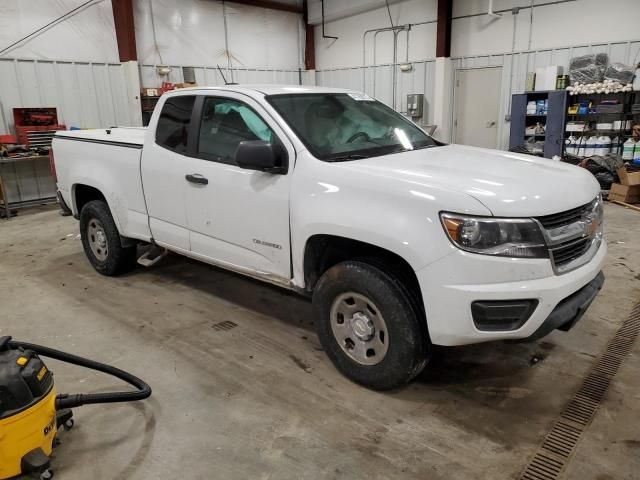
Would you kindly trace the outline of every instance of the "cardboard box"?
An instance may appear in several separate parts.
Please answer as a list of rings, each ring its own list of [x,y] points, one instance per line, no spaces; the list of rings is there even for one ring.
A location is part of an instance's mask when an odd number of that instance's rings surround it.
[[[640,185],[640,171],[628,172],[625,166],[621,166],[617,171],[621,184],[631,186]]]
[[[184,82],[186,83],[177,83],[174,85],[175,89],[177,89],[188,88],[197,86],[197,83],[193,82],[194,83],[188,83]]]
[[[609,195],[609,201],[614,201],[612,200],[628,203],[640,203],[640,185],[627,185],[617,184],[613,183],[611,187]]]
[[[535,69],[535,91],[542,91],[555,90],[556,85],[557,75],[562,74],[562,66],[553,65],[551,66],[543,67],[539,67]]]
[[[536,74],[535,72],[528,72],[527,75],[525,85],[525,91],[529,92],[534,91],[535,86]]]
[[[142,88],[141,94],[142,96],[153,97],[160,96],[161,92],[159,88]]]

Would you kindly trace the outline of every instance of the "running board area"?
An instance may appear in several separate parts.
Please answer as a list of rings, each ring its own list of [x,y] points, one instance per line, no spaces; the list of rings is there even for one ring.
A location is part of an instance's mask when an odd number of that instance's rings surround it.
[[[137,263],[141,265],[146,267],[150,267],[154,265],[164,258],[168,254],[168,250],[165,249],[156,245],[154,245],[151,249],[144,253],[142,256],[138,258]]]

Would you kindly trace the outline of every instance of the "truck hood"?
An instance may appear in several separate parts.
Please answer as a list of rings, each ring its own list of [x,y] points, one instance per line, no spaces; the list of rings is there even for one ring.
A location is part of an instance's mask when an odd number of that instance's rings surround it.
[[[557,161],[526,155],[459,145],[442,146],[347,162],[349,167],[371,175],[382,176],[408,184],[412,190],[419,184],[427,190],[431,188],[443,189],[464,193],[478,200],[496,216],[518,217],[523,216],[540,216],[556,213],[586,204],[598,195],[600,188],[592,174],[585,169]],[[448,208],[443,204],[443,211]]]

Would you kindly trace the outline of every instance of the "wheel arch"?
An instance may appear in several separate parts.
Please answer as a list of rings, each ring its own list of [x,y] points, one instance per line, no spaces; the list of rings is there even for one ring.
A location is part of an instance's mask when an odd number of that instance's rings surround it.
[[[90,201],[95,200],[101,200],[108,204],[105,195],[97,188],[87,184],[77,183],[72,186],[72,200],[73,204],[72,206],[75,218],[78,218],[84,205]]]
[[[118,217],[116,213],[103,193],[99,188],[85,183],[77,183],[72,186],[71,193],[73,203],[72,207],[74,214],[74,218],[79,219],[82,208],[89,202],[94,200],[103,201],[108,207],[117,229],[120,234],[121,243],[123,247],[134,245],[136,241],[122,235],[123,230]]]
[[[305,244],[303,259],[304,288],[309,294],[313,291],[319,279],[328,269],[341,262],[349,260],[359,260],[372,265],[395,276],[397,280],[403,283],[409,294],[413,296],[420,310],[419,314],[423,316],[425,311],[421,290],[415,271],[407,260],[398,254],[377,245],[347,237],[328,234],[315,234],[308,238]]]

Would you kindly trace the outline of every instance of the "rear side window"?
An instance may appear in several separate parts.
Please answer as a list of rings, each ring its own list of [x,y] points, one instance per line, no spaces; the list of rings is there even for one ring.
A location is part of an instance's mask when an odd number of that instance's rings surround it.
[[[156,129],[156,144],[172,150],[178,153],[186,153],[187,147],[191,116],[196,96],[176,96],[169,99],[164,103]]]

